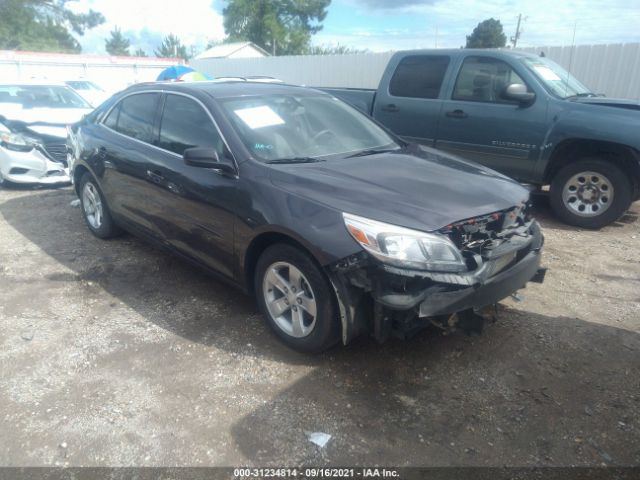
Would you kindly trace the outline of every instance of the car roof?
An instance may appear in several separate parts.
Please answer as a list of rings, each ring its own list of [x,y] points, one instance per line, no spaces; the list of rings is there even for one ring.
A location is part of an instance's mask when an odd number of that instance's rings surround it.
[[[451,56],[468,55],[490,55],[500,57],[531,57],[538,58],[537,54],[532,53],[519,50],[515,50],[503,48],[498,48],[494,49],[427,49],[409,50],[396,52],[396,55],[403,56],[431,54],[438,55],[447,55]]]
[[[152,82],[137,84],[130,87],[125,91],[129,92],[159,89],[168,91],[172,91],[188,93],[205,93],[214,98],[221,98],[251,95],[274,94],[298,94],[323,93],[319,91],[300,86],[281,83],[241,81],[221,81],[211,81],[177,82]]]
[[[6,87],[9,86],[56,86],[68,88],[68,86],[63,82],[48,80],[37,80],[34,79],[30,80],[23,80],[10,82],[4,80],[0,82],[0,86]]]

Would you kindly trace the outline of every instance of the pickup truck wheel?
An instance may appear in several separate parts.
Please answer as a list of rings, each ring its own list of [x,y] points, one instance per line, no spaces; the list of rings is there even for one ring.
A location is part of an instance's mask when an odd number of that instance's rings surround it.
[[[631,184],[622,170],[614,164],[597,159],[585,159],[568,165],[558,171],[551,184],[550,202],[554,211],[566,223],[580,227],[594,229],[599,229],[615,221],[623,215],[631,204],[632,190]]]
[[[119,234],[120,230],[114,223],[105,199],[93,176],[89,173],[85,173],[81,178],[79,187],[81,208],[82,213],[86,223],[91,232],[98,238],[105,239],[111,238]]]
[[[259,307],[268,324],[279,338],[292,349],[307,353],[318,353],[335,344],[339,339],[339,325],[332,291],[323,273],[310,257],[299,249],[287,244],[275,244],[266,249],[258,260],[254,282]]]

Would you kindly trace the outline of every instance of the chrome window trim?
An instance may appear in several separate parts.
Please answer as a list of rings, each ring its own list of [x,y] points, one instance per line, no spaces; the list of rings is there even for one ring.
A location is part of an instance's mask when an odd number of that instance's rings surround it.
[[[110,107],[97,124],[116,134],[128,139],[153,148],[181,159],[183,156],[171,151],[141,140],[128,136],[109,127],[104,124],[105,120],[109,117],[113,109],[117,107],[122,101],[131,96],[149,93],[156,93],[170,95],[179,95],[190,99],[196,102],[205,112],[210,119],[223,142],[227,150],[231,156],[236,172],[239,172],[237,160],[227,141],[209,110],[200,100],[191,95],[182,92],[178,92],[156,89],[152,90],[147,90],[136,92],[132,92],[122,97]]]

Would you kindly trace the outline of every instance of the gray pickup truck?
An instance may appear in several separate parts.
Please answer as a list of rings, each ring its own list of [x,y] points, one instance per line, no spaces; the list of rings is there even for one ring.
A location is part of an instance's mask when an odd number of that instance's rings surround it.
[[[460,50],[425,50],[398,52],[391,58],[377,90],[351,89],[322,89],[364,111],[392,131],[408,140],[439,149],[485,165],[525,183],[539,187],[550,186],[550,202],[556,214],[567,223],[586,228],[600,228],[618,219],[640,195],[640,102],[610,99],[592,93],[569,73],[549,59],[517,51],[499,50]]]

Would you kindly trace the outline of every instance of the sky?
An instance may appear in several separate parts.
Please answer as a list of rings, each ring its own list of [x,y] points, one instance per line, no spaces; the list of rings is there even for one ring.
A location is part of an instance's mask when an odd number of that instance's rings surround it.
[[[480,21],[492,17],[499,19],[503,25],[508,38],[515,34],[518,15],[522,14],[522,32],[518,45],[523,47],[567,45],[576,44],[640,42],[640,0],[360,0],[333,0],[321,31],[312,38],[315,45],[341,45],[374,51],[443,47],[456,48],[464,45],[466,37]],[[79,39],[85,53],[104,53],[104,41],[116,24],[131,41],[132,49],[141,48],[151,55],[166,34],[173,33],[179,36],[184,44],[193,46],[202,51],[209,40],[219,41],[224,38],[222,11],[226,2],[222,0],[183,0],[179,1],[137,0],[78,0],[70,4],[75,11],[85,11],[89,8],[99,11],[106,17],[107,23],[89,31]]]

